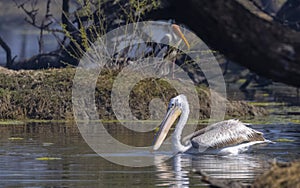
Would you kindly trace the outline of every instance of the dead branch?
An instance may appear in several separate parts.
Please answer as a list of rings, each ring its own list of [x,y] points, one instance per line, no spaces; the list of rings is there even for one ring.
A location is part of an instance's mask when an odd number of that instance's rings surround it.
[[[5,50],[6,54],[6,67],[10,68],[12,65],[12,61],[11,50],[10,48],[7,44],[2,38],[0,35],[0,46]]]

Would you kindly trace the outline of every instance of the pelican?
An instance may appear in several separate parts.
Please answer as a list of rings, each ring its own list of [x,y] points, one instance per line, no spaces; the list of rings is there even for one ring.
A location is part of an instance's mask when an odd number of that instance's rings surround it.
[[[154,48],[154,57],[159,58],[165,58],[169,59],[172,63],[172,78],[174,78],[174,75],[175,63],[178,52],[178,49],[177,49],[181,43],[183,41],[188,49],[190,49],[190,45],[185,36],[178,25],[176,24],[170,24],[168,28],[169,31],[160,39],[160,43]],[[171,43],[174,47],[170,47]],[[165,71],[168,72],[168,71],[169,70]]]
[[[167,27],[158,27],[159,31],[157,35],[152,36],[148,35],[154,33],[146,33],[151,31],[145,30],[143,35],[141,35],[142,39],[145,43],[140,43],[127,46],[119,52],[113,55],[114,58],[117,62],[122,61],[132,64],[137,60],[146,58],[152,56],[156,58],[167,59],[173,62],[172,75],[174,79],[175,61],[178,53],[177,49],[182,42],[183,41],[187,48],[190,49],[190,44],[181,30],[179,25],[170,23],[168,23]],[[166,64],[164,63],[157,68],[165,75],[169,73],[169,69],[165,67],[161,67]],[[153,45],[153,42],[146,42],[150,38],[154,38],[152,37],[157,37],[159,42]],[[166,68],[168,70],[162,70]],[[172,45],[173,47],[168,46]],[[153,41],[153,39],[149,40]]]
[[[170,50],[168,45],[164,45],[167,44],[174,44],[172,45],[176,48],[180,45],[182,41],[183,41],[189,50],[190,46],[190,45],[185,36],[181,30],[179,25],[175,24],[171,24],[168,26],[168,30],[160,40],[160,43],[162,43],[157,45],[154,50],[155,57],[162,57],[169,56],[173,58],[176,57],[177,53],[177,50],[175,49]]]
[[[159,130],[156,135],[154,141],[153,150],[158,150],[166,137],[168,132],[179,116],[172,138],[172,146],[175,153],[179,153],[188,152],[195,149],[199,152],[207,151],[211,151],[218,154],[225,155],[236,155],[245,151],[251,146],[257,144],[265,143],[269,143],[272,141],[267,140],[263,137],[263,133],[248,127],[243,123],[238,120],[233,119],[219,122],[214,124],[212,124],[205,128],[195,132],[187,136],[182,140],[187,144],[182,144],[181,137],[182,132],[185,125],[188,119],[189,111],[189,105],[187,99],[185,95],[182,94],[178,96],[171,99],[169,104],[167,113],[160,126]]]

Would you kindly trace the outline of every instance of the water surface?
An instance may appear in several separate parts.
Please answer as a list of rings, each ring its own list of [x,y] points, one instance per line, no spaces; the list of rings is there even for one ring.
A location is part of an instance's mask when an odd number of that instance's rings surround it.
[[[268,169],[270,160],[289,161],[300,158],[300,138],[299,134],[300,128],[299,124],[288,124],[276,125],[272,124],[258,125],[253,125],[254,128],[265,133],[266,138],[274,141],[285,138],[284,142],[277,142],[274,144],[253,147],[249,152],[236,156],[228,156],[179,154],[165,162],[166,154],[143,153],[154,159],[155,165],[150,167],[138,168],[120,166],[107,161],[92,151],[82,138],[77,130],[76,125],[72,125],[61,123],[33,123],[24,125],[0,125],[1,136],[0,143],[0,183],[1,187],[48,187],[52,186],[59,187],[118,187],[122,186],[133,187],[174,186],[187,187],[206,185],[200,181],[200,177],[193,170],[205,172],[214,177],[218,178],[239,180],[247,184],[252,182],[254,178]],[[115,131],[111,130],[111,134],[122,139],[130,139],[134,138],[134,134],[126,135],[126,132],[121,132],[115,129]],[[137,156],[134,151],[130,151],[119,156],[124,158]]]

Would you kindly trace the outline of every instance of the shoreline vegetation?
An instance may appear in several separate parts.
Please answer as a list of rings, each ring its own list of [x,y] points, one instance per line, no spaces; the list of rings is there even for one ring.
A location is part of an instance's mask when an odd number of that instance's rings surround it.
[[[37,70],[33,71],[27,70],[15,71],[0,67],[0,119],[5,120],[41,120],[45,121],[50,120],[59,121],[63,120],[70,121],[74,120],[72,104],[72,92],[73,80],[76,70],[75,68]],[[151,100],[155,98],[164,99],[165,107],[168,103],[170,98],[178,94],[166,81],[150,79],[136,83],[130,94],[130,98],[129,105],[133,114],[140,120],[144,120],[151,119],[150,106]],[[100,120],[117,120],[111,106],[110,96],[115,77],[118,75],[118,71],[106,70],[100,73],[95,91],[95,101],[98,111]],[[225,99],[226,101],[226,117],[231,118],[263,116],[269,114],[264,108],[255,106],[242,101],[229,101]],[[199,120],[210,118],[210,94],[209,90],[203,87],[197,87],[200,108],[199,113]],[[166,109],[162,109],[159,113],[164,114]],[[156,114],[156,119],[160,119],[160,114]],[[193,100],[189,103],[193,104]]]

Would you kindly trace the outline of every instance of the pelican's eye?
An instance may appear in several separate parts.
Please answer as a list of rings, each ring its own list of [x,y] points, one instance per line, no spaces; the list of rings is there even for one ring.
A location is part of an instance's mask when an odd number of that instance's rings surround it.
[[[169,110],[175,106],[176,104],[176,100],[171,100],[168,105],[168,110]]]

